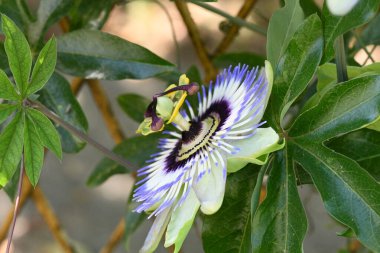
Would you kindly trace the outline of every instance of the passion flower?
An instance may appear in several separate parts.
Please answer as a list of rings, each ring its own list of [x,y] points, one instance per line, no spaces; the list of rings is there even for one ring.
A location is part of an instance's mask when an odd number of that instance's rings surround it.
[[[140,212],[151,212],[150,217],[157,216],[140,252],[154,252],[163,234],[166,230],[165,248],[175,244],[175,252],[179,251],[199,208],[205,214],[210,215],[216,212],[222,205],[227,174],[241,169],[248,163],[265,164],[269,153],[280,148],[279,137],[272,128],[259,128],[267,122],[261,121],[270,95],[273,78],[273,72],[269,62],[265,62],[265,69],[254,68],[250,70],[245,65],[227,69],[218,75],[215,83],[211,83],[208,87],[202,86],[198,96],[198,104],[196,112],[186,100],[187,110],[178,111],[184,99],[180,99],[186,93],[193,93],[198,90],[195,86],[187,81],[185,76],[181,76],[182,85],[172,87],[164,92],[155,96],[145,115],[152,123],[148,132],[161,131],[165,123],[173,123],[179,131],[163,131],[172,137],[161,139],[159,144],[160,152],[154,154],[148,165],[139,170],[137,175],[141,178],[134,193],[134,200],[140,204],[135,211]],[[163,103],[159,104],[159,97],[164,97]],[[180,91],[184,93],[175,94]]]

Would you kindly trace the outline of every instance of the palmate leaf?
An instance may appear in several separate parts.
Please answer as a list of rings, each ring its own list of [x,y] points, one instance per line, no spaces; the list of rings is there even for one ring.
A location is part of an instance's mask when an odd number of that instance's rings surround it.
[[[272,169],[268,179],[267,194],[266,198],[257,210],[254,216],[252,226],[252,240],[253,252],[257,253],[280,252],[299,253],[303,252],[302,245],[307,229],[307,221],[305,212],[303,208],[298,194],[295,176],[294,165],[291,156],[288,155],[288,146],[285,150],[277,152],[274,158]]]
[[[311,176],[315,185],[320,193],[326,210],[336,219],[354,230],[355,234],[362,243],[370,249],[376,252],[380,252],[380,239],[378,236],[380,233],[380,185],[363,169],[354,161],[327,148],[321,145],[312,144],[307,140],[298,140],[291,143],[294,150],[293,156],[296,161],[300,163],[303,167]]]
[[[32,94],[41,89],[47,82],[53,73],[55,68],[56,62],[57,52],[56,41],[53,36],[46,44],[40,53],[33,68],[30,82],[27,88],[27,95]]]
[[[0,124],[2,123],[16,110],[18,106],[17,105],[9,104],[0,104]]]
[[[58,133],[51,121],[42,113],[34,109],[28,109],[27,112],[28,117],[33,121],[35,127],[39,135],[41,144],[47,148],[51,151],[60,159],[62,158],[62,150],[60,138]]]
[[[26,112],[24,131],[24,162],[25,170],[30,182],[33,186],[37,185],[40,175],[43,163],[44,153],[44,149],[40,139],[39,133],[38,133],[36,128],[34,122],[30,116]]]
[[[20,161],[21,157],[24,139],[24,123],[25,121],[23,112],[18,112],[10,123],[6,127],[3,131],[0,136],[0,186],[4,186],[10,179],[13,175]]]
[[[345,156],[337,153],[324,146],[325,141],[337,136],[365,127],[380,116],[380,76],[373,75],[356,78],[337,85],[328,91],[320,100],[318,105],[300,115],[291,128],[288,134],[289,138],[287,143],[293,160],[300,164],[310,175],[321,196],[327,211],[337,220],[351,228],[360,241],[370,249],[376,252],[380,251],[380,206],[380,185],[362,168],[356,162]]]
[[[20,95],[15,91],[15,87],[14,86],[8,78],[4,71],[0,69],[0,98],[2,98],[8,100],[12,100],[16,101],[20,99]]]
[[[366,170],[378,181],[380,181],[380,167],[377,165],[380,164],[380,132],[373,130],[364,128],[344,135],[336,138],[326,143],[326,147],[327,146],[335,151],[340,153],[356,161],[360,166]]]
[[[295,122],[289,131],[289,135],[293,137],[302,137],[321,142],[336,136],[342,134],[364,127],[374,121],[379,117],[380,107],[380,75],[372,75],[353,79],[337,85],[324,95],[317,106],[303,113]]]
[[[1,15],[2,21],[2,29],[6,37],[4,45],[6,53],[8,57],[9,65],[11,70],[17,86],[22,96],[26,91],[32,64],[32,57],[29,45],[24,35],[11,19],[4,15]]]

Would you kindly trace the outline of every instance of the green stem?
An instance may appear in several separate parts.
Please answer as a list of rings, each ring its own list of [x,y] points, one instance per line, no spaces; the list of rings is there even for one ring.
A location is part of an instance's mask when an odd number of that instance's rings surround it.
[[[243,19],[233,16],[227,13],[208,4],[195,0],[190,0],[187,2],[190,2],[203,8],[220,15],[224,17],[230,21],[230,22],[242,27],[245,27],[251,30],[259,33],[265,36],[267,35],[267,33],[265,29],[259,26],[252,23],[247,22]]]
[[[264,177],[265,173],[269,167],[271,160],[269,160],[265,165],[261,166],[257,179],[257,181],[252,194],[251,203],[251,222],[253,222],[254,214],[255,214],[259,204],[261,190]]]
[[[8,239],[5,253],[9,253],[10,251],[13,235],[16,223],[19,206],[21,195],[23,182],[24,172],[24,153],[22,153],[20,164],[20,171],[17,194],[15,201],[14,212],[10,230],[8,235]]]
[[[49,118],[62,127],[82,140],[88,143],[100,151],[106,156],[110,159],[129,169],[136,170],[139,168],[127,160],[117,155],[110,150],[99,143],[86,134],[77,129],[73,126],[67,123],[63,120],[57,115],[42,104],[37,101],[28,100],[28,103],[43,113]]]
[[[348,80],[347,68],[346,59],[344,42],[344,38],[343,35],[339,35],[335,42],[334,48],[335,46],[335,53],[336,57],[335,58],[336,62],[337,74],[337,78],[338,82],[344,82]]]

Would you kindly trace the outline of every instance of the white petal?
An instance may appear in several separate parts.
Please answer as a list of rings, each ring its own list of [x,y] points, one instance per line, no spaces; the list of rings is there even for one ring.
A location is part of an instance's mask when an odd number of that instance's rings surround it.
[[[157,215],[153,224],[146,238],[143,246],[140,250],[139,253],[152,253],[157,247],[160,241],[168,223],[170,219],[170,214],[172,210],[172,208],[166,208],[161,214]]]
[[[218,166],[212,163],[211,170],[210,172],[206,172],[203,176],[193,187],[197,197],[201,203],[201,208],[200,208],[202,212],[208,215],[212,214],[219,210],[219,209],[222,204],[224,195],[225,187],[226,176],[225,165],[225,161],[219,159]]]
[[[171,216],[171,219],[167,228],[166,235],[165,243],[164,247],[168,247],[175,244],[175,249],[174,253],[177,253],[180,249],[188,233],[191,228],[197,212],[199,208],[200,204],[193,190],[190,190],[188,195],[182,204],[176,208]]]
[[[339,0],[327,0],[327,6],[331,13],[337,16],[341,16],[345,15],[353,9],[353,7],[357,4],[359,0],[343,0],[345,1]]]
[[[252,137],[245,139],[234,141],[228,142],[241,150],[235,154],[229,154],[227,157],[227,166],[228,172],[235,172],[239,170],[249,163],[259,164],[260,165],[265,164],[267,159],[267,155],[271,152],[281,149],[284,145],[284,143],[278,145],[279,138],[278,134],[271,128],[260,128],[256,129],[256,133]]]
[[[250,121],[255,123],[253,124],[256,124],[260,122],[263,116],[268,103],[270,97],[273,84],[273,69],[269,61],[266,60],[265,63],[265,67],[264,69],[267,82],[267,89],[265,98],[263,100],[263,107],[259,113]]]
[[[273,84],[273,69],[269,61],[266,60],[265,63],[265,70],[266,78],[268,82],[268,91],[267,95],[265,99],[265,105],[264,112],[268,103],[272,88]]]

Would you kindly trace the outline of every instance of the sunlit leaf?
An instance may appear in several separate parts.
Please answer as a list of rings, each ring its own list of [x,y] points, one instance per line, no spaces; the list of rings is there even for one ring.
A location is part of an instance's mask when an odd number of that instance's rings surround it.
[[[38,133],[33,121],[26,112],[24,131],[24,164],[26,173],[32,185],[36,186],[38,182],[40,176],[43,163],[44,149],[42,144]]]
[[[19,91],[23,94],[25,93],[28,82],[32,64],[32,58],[30,49],[27,41],[24,35],[20,30],[14,23],[13,21],[3,14],[1,15],[2,19],[2,29],[6,37],[4,45],[6,53],[8,57],[9,65],[12,72]]]
[[[45,115],[38,111],[33,109],[28,109],[27,114],[31,119],[32,120],[40,138],[41,144],[46,147],[54,153],[57,157],[61,159],[62,157],[62,149],[61,144],[60,137],[57,131],[52,123]]]
[[[0,185],[3,186],[8,182],[15,172],[20,161],[21,157],[24,139],[24,116],[22,112],[18,112],[14,118],[6,127],[3,131],[0,136]]]
[[[57,53],[56,45],[56,41],[54,37],[49,40],[41,51],[39,55],[33,68],[31,79],[30,83],[27,89],[27,95],[32,94],[41,89],[47,82],[53,73],[55,68]]]

